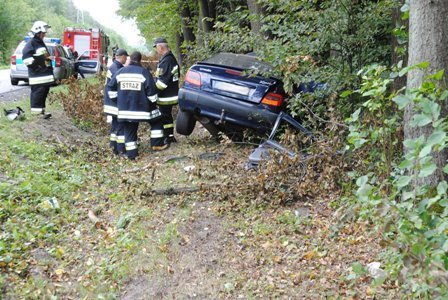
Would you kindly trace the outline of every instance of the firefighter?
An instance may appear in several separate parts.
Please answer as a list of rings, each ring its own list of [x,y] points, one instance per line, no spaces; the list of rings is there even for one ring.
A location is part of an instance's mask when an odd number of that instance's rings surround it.
[[[44,119],[50,118],[52,114],[45,113],[46,100],[50,87],[55,84],[55,80],[53,72],[52,62],[53,58],[49,53],[49,51],[44,42],[44,38],[46,34],[51,27],[46,23],[42,21],[36,21],[31,28],[30,33],[33,37],[27,42],[23,50],[23,63],[28,67],[29,83],[31,90],[30,99],[31,113],[37,115],[42,114]]]
[[[109,90],[108,92],[111,99],[116,98],[118,111],[118,121],[123,123],[125,138],[126,157],[133,160],[138,156],[137,141],[137,134],[139,122],[149,122],[151,125],[151,146],[154,151],[162,150],[167,148],[163,138],[163,126],[161,122],[162,115],[156,104],[157,102],[157,94],[153,77],[148,70],[141,65],[142,54],[137,51],[130,54],[130,64],[116,72],[108,84]]]
[[[157,38],[154,43],[157,52],[161,57],[157,66],[155,75],[156,77],[156,86],[158,90],[158,104],[163,116],[163,122],[164,134],[166,139],[166,143],[171,143],[176,142],[174,135],[174,123],[172,113],[173,106],[178,104],[179,79],[180,75],[179,66],[175,57],[171,51],[165,38]]]
[[[111,124],[110,129],[110,146],[112,149],[114,154],[124,154],[125,150],[125,138],[122,124],[118,122],[117,117],[118,112],[116,100],[111,100],[108,91],[109,91],[108,84],[114,75],[118,70],[122,68],[128,57],[128,54],[126,50],[121,48],[116,51],[115,55],[115,59],[108,69],[106,76],[106,79],[104,95],[104,112],[107,116],[108,122],[112,123]]]

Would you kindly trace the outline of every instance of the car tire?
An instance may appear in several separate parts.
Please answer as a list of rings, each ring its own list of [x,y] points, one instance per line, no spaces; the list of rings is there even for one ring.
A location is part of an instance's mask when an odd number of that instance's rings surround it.
[[[15,85],[14,86],[18,85],[19,81],[18,79],[11,78],[11,85]]]
[[[176,121],[176,132],[182,135],[186,135],[186,136],[190,135],[193,131],[196,123],[196,120],[194,116],[189,112],[183,111],[179,109]]]

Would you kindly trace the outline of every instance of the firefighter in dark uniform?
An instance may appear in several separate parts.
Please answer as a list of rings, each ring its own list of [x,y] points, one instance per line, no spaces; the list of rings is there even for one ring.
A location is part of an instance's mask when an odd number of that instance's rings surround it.
[[[48,24],[42,21],[36,21],[31,28],[31,33],[34,37],[29,40],[23,49],[23,63],[28,67],[29,83],[31,90],[30,100],[31,112],[33,114],[42,114],[45,119],[51,118],[51,114],[45,114],[46,100],[50,87],[55,84],[55,79],[53,74],[52,61],[53,58],[47,48],[44,42],[44,38],[50,27]]]
[[[179,66],[175,57],[168,46],[167,40],[164,38],[157,38],[154,43],[154,46],[161,57],[157,66],[155,75],[156,77],[156,86],[158,90],[158,96],[159,98],[157,103],[163,116],[163,124],[166,143],[171,143],[176,142],[174,135],[174,123],[172,113],[173,106],[178,104],[179,79],[180,75]]]
[[[132,160],[136,158],[138,154],[137,143],[137,134],[139,122],[149,122],[151,125],[151,148],[156,151],[165,149],[163,134],[163,126],[161,122],[161,113],[157,106],[157,94],[153,78],[149,71],[141,65],[141,53],[137,51],[131,54],[129,66],[124,67],[115,73],[108,85],[109,89],[109,95],[110,99],[117,98],[118,116],[118,121],[123,123],[125,139],[126,156]]]
[[[108,70],[106,75],[106,79],[104,95],[104,112],[107,116],[108,122],[111,123],[110,132],[110,146],[115,154],[125,154],[125,138],[122,123],[118,122],[117,118],[118,112],[116,98],[112,101],[109,96],[109,91],[108,84],[114,75],[118,70],[122,68],[127,59],[128,55],[127,51],[123,49],[118,49],[115,54],[115,58],[112,63]]]

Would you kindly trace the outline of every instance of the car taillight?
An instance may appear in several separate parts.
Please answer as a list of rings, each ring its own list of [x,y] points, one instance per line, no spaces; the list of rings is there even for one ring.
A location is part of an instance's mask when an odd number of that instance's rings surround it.
[[[11,57],[11,63],[12,65],[16,65],[16,56],[14,55],[12,56]]]
[[[57,49],[55,51],[55,65],[56,67],[60,67],[62,63],[62,60],[59,53]]]
[[[261,103],[271,106],[279,107],[282,106],[284,98],[284,96],[280,94],[273,93],[269,93],[262,99]]]
[[[201,86],[201,77],[200,73],[190,70],[187,73],[185,78],[185,82],[196,86],[199,87]]]

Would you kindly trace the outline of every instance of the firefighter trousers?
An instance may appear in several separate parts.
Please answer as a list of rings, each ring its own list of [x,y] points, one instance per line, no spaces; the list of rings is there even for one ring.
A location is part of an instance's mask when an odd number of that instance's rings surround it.
[[[45,110],[46,104],[46,98],[48,94],[50,87],[49,85],[32,85],[31,88],[30,102],[31,112],[33,114],[43,114]]]
[[[172,110],[174,105],[159,105],[159,109],[163,116],[162,121],[164,133],[165,138],[174,138],[174,122],[172,114]]]
[[[113,152],[117,154],[121,153],[125,153],[125,138],[124,133],[123,124],[124,123],[118,122],[117,116],[112,116],[112,121],[110,129],[110,147],[112,148]]]
[[[137,135],[139,124],[138,122],[121,122],[124,131],[125,143],[126,156],[131,159],[135,159],[138,155],[137,142],[138,137]]]
[[[150,142],[151,146],[162,146],[165,144],[165,140],[164,129],[162,120],[160,120],[156,122],[151,122],[150,138]]]

